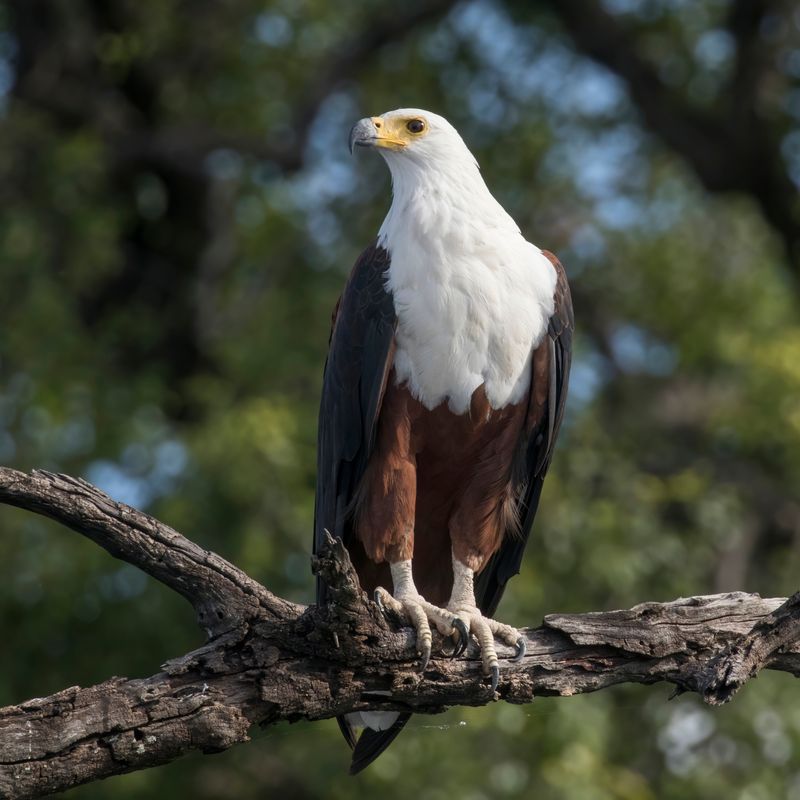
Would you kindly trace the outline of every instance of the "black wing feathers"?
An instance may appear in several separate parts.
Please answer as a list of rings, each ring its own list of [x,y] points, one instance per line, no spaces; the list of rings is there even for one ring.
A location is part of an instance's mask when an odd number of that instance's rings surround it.
[[[350,507],[373,449],[378,417],[394,353],[396,318],[393,300],[385,285],[390,255],[374,243],[359,257],[337,307],[325,369],[319,421],[317,486],[315,512],[314,552],[319,548],[325,528],[342,539],[347,547],[352,540]],[[570,294],[564,269],[555,257],[548,254],[557,271],[555,309],[548,328],[549,364],[549,383],[545,414],[521,444],[524,467],[517,502],[522,535],[506,534],[502,546],[476,580],[476,599],[483,613],[493,616],[509,578],[517,574],[538,505],[545,474],[549,465],[565,407],[574,325]],[[379,732],[365,729],[357,743],[352,728],[344,717],[336,719],[351,748],[355,744],[351,773],[358,772],[376,758],[402,730],[410,715],[402,714],[390,729]],[[317,603],[325,603],[325,585],[317,580]]]
[[[334,313],[329,352],[324,372],[318,431],[318,455],[314,537],[314,553],[319,549],[325,528],[349,546],[352,539],[350,514],[351,506],[374,446],[376,427],[386,383],[393,359],[396,318],[393,300],[385,287],[389,258],[388,252],[373,243],[358,259]],[[348,744],[356,748],[351,770],[355,772],[366,766],[386,748],[400,731],[409,717],[405,714],[389,730],[380,732],[365,730],[357,743],[354,730],[345,717],[338,717],[337,722]],[[317,603],[325,603],[325,583],[317,578]]]
[[[508,580],[519,572],[520,565],[540,499],[543,481],[551,460],[555,443],[564,414],[571,361],[572,338],[574,330],[574,319],[570,292],[564,268],[555,257],[545,253],[553,263],[557,273],[554,312],[550,320],[547,334],[550,351],[550,366],[547,408],[541,422],[532,432],[526,445],[526,476],[521,489],[518,502],[520,534],[507,533],[501,547],[477,578],[475,588],[477,603],[483,613],[492,617],[498,605]]]
[[[339,303],[331,336],[330,349],[324,372],[318,434],[317,486],[315,512],[314,551],[320,546],[325,528],[348,544],[350,539],[348,510],[372,451],[381,402],[392,360],[396,319],[393,301],[385,286],[389,255],[374,243],[357,260]],[[317,602],[324,602],[324,584],[317,582]]]

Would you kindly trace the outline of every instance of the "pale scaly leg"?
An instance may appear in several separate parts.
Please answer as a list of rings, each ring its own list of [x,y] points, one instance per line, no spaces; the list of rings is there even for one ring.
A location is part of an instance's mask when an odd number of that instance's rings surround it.
[[[458,635],[463,644],[462,651],[468,642],[466,627],[457,620],[452,612],[438,607],[428,602],[419,594],[413,580],[411,559],[390,564],[394,592],[391,594],[381,586],[375,590],[375,601],[380,605],[391,608],[409,621],[416,631],[417,637],[417,648],[421,655],[421,672],[426,668],[431,654],[432,635],[429,621],[432,621],[443,636]]]
[[[495,637],[516,650],[513,661],[520,661],[526,652],[525,640],[515,628],[483,616],[476,604],[474,593],[474,572],[453,555],[453,567],[454,581],[452,594],[447,606],[448,611],[453,613],[463,622],[467,629],[476,639],[480,645],[484,674],[491,677],[491,685],[492,691],[496,690],[499,680],[499,664],[494,641]]]

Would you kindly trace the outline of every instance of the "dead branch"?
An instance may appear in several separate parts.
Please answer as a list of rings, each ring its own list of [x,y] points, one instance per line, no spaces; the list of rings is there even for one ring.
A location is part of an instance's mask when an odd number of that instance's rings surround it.
[[[800,675],[800,648],[796,645],[800,599],[763,599],[755,594],[735,593],[641,604],[629,610],[545,617],[543,626],[525,630],[529,649],[521,664],[510,663],[511,651],[502,651],[500,686],[494,696],[480,674],[480,660],[472,650],[459,659],[434,658],[423,676],[418,673],[411,632],[388,622],[360,590],[345,548],[333,539],[313,564],[332,588],[328,607],[302,607],[278,598],[221,557],[202,549],[159,521],[113,500],[83,480],[38,471],[30,474],[0,467],[0,502],[46,515],[91,538],[116,557],[136,565],[190,600],[209,639],[203,647],[163,664],[161,672],[146,679],[113,678],[90,688],[71,687],[51,696],[0,709],[0,798],[32,798],[109,776],[166,763],[193,749],[211,753],[247,740],[250,727],[283,721],[316,720],[370,707],[432,714],[456,705],[480,706],[497,699],[524,704],[541,695],[569,696],[627,682],[642,683],[670,682],[680,691],[698,691],[709,704],[723,703],[764,667]]]

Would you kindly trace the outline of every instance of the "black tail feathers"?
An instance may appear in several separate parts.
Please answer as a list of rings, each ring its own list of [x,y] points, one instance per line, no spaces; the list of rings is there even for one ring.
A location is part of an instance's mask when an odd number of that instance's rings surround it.
[[[361,734],[355,746],[349,771],[351,775],[357,774],[371,763],[388,747],[404,727],[410,718],[411,714],[401,714],[391,727],[383,731],[376,731],[366,727]]]

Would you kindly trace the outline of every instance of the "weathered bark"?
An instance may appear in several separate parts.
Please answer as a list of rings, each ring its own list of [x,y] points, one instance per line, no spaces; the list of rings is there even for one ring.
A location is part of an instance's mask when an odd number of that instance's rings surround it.
[[[434,658],[423,675],[418,674],[411,631],[388,622],[358,587],[346,550],[334,539],[314,563],[332,589],[329,606],[304,608],[276,597],[230,563],[196,545],[163,524],[110,498],[82,480],[41,472],[26,474],[0,467],[0,502],[42,513],[91,538],[115,556],[138,566],[191,601],[210,640],[202,648],[163,664],[163,671],[147,679],[114,678],[91,688],[72,687],[50,697],[0,709],[0,798],[31,798],[116,774],[168,762],[192,749],[213,752],[247,740],[251,725],[327,718],[353,710],[383,708],[434,714],[454,705],[482,705],[499,698],[514,703],[529,703],[536,695],[572,695],[622,683],[671,682],[680,691],[697,691],[711,704],[726,702],[745,681],[766,667],[800,675],[800,648],[797,644],[800,595],[787,601],[737,593],[642,604],[629,610],[545,617],[542,627],[524,630],[529,649],[521,664],[510,663],[511,651],[503,650],[501,681],[495,696],[481,676],[479,659],[472,649],[461,659]]]

